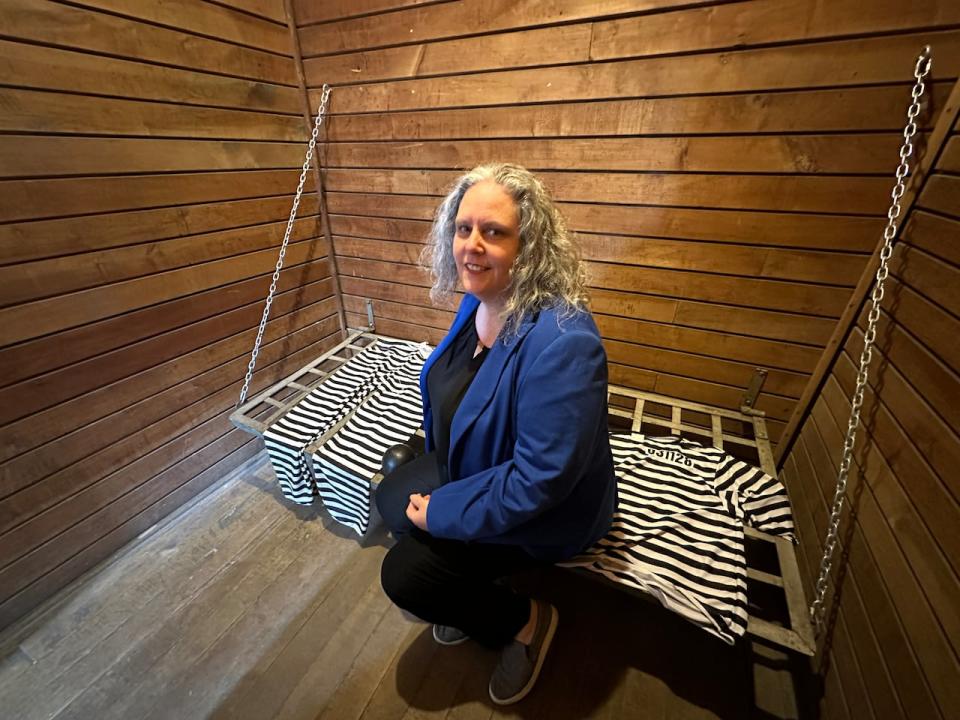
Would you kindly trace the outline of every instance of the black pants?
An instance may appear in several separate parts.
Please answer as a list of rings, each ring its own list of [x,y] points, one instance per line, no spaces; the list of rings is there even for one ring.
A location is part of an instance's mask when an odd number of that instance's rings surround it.
[[[384,559],[381,570],[381,580],[384,591],[395,604],[427,622],[455,627],[486,646],[496,648],[506,645],[529,620],[529,599],[516,594],[497,580],[519,571],[537,566],[539,562],[518,546],[489,543],[465,542],[435,537],[414,527],[405,516],[410,493],[429,494],[441,485],[433,453],[420,456],[399,468],[381,482],[376,495],[378,509],[386,524],[398,539]]]

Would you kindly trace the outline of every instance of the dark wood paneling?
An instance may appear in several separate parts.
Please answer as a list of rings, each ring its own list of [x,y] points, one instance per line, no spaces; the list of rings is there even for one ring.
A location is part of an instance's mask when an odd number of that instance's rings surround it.
[[[6,33],[2,48],[0,103],[8,110],[0,122],[3,207],[0,211],[0,392],[5,410],[0,415],[0,626],[8,625],[257,452],[261,445],[231,427],[227,419],[237,399],[298,180],[307,131],[287,20],[278,0],[242,0],[236,4],[191,2],[131,3],[126,0],[85,0],[69,4],[16,0],[0,9]],[[336,285],[321,228],[314,176],[310,175],[251,387],[256,393],[335,344],[341,338]]]
[[[279,222],[209,233],[100,251],[87,252],[0,268],[0,283],[5,286],[5,300],[7,304],[25,302],[191,266],[261,250],[278,248],[283,239],[287,222]],[[315,239],[319,229],[318,216],[304,216],[294,223],[289,238],[293,242]],[[317,240],[318,250],[323,249],[322,241]]]
[[[128,0],[81,0],[74,5],[100,10],[128,18],[146,21],[176,30],[218,39],[271,52],[279,55],[292,56],[288,31],[282,12],[271,22],[225,6],[206,2],[199,3],[188,0],[165,0],[164,4],[133,3]],[[279,2],[273,2],[278,11],[283,5]]]
[[[796,135],[739,137],[546,139],[391,142],[331,144],[326,153],[326,160],[330,167],[453,168],[463,169],[508,157],[534,171],[559,170],[574,167],[582,171],[609,171],[755,173],[793,173],[806,174],[829,173],[863,174],[878,173],[888,169],[890,156],[896,154],[901,137],[886,133],[860,136]]]
[[[235,228],[243,228],[288,218],[291,202],[288,196],[273,197],[118,213],[105,213],[56,220],[15,223],[0,226],[0,265],[89,252],[103,249],[198,235]],[[316,194],[303,196],[297,216],[301,219],[317,215],[319,210]]]
[[[960,604],[960,564],[956,561],[960,550],[960,489],[954,473],[960,456],[960,419],[954,407],[960,394],[960,359],[953,340],[960,329],[956,289],[960,280],[956,251],[951,245],[960,197],[953,190],[951,176],[936,172],[929,176],[892,259],[863,406],[843,525],[833,576],[840,584],[840,613],[846,616],[854,656],[844,651],[838,625],[824,640],[822,662],[835,666],[842,686],[837,690],[851,706],[859,702],[856,690],[857,677],[863,677],[877,717],[952,717],[960,711],[960,691],[954,679],[960,675]],[[800,532],[808,556],[817,561],[826,531],[827,498],[832,497],[867,324],[864,309],[843,346],[785,464],[783,475],[794,499],[810,495],[811,482],[822,485],[820,517]],[[854,623],[845,599],[853,592],[863,599],[864,616]],[[936,170],[941,171],[952,163],[949,143]],[[815,459],[815,472],[801,460],[806,453]],[[808,580],[816,574],[816,566],[805,568]],[[827,696],[824,707],[840,702]]]
[[[290,168],[302,164],[302,147],[296,143],[256,142],[233,143],[201,140],[113,138],[109,139],[49,136],[0,135],[0,178],[21,178],[51,175],[65,176],[91,174],[106,174]]]
[[[561,15],[548,6],[503,7],[498,17],[474,0],[467,0],[445,8],[414,10],[394,15],[394,21],[375,24],[373,18],[338,23],[303,31],[304,56],[324,55],[304,63],[311,84],[318,84],[316,76],[329,83],[351,83],[436,74],[462,73],[516,67],[582,63],[623,58],[679,54],[686,52],[827,39],[858,34],[878,34],[960,23],[960,11],[931,2],[918,2],[906,9],[895,0],[874,1],[866,14],[860,3],[841,0],[812,11],[806,0],[762,0],[749,3],[710,3],[710,7],[681,7],[673,12],[551,26],[527,30],[521,28],[589,18],[575,9]],[[582,8],[595,17],[618,11],[615,3],[604,3]],[[465,35],[482,35],[450,40],[444,38]],[[380,46],[395,46],[380,50],[363,50]],[[629,11],[652,9],[635,5]],[[356,32],[353,42],[343,37]],[[404,22],[412,25],[404,32]]]
[[[294,87],[244,79],[97,55],[65,49],[0,40],[0,76],[5,84],[21,87],[147,100],[167,101],[187,104],[296,114],[300,109],[300,94]]]
[[[960,31],[941,31],[718,53],[700,53],[681,56],[502,71],[338,87],[335,104],[336,113],[372,112],[457,107],[465,104],[491,106],[525,103],[675,95],[750,92],[769,89],[790,90],[909,81],[917,52],[927,43],[938,47],[940,77],[956,77],[960,68]],[[311,103],[320,98],[317,90],[311,91]]]
[[[347,6],[341,3],[318,3],[311,0],[295,0],[293,6],[298,25],[302,26],[360,16],[386,11],[393,11],[413,7],[436,4],[440,2],[448,2],[452,0],[355,0]]]
[[[29,339],[76,326],[173,298],[265,273],[276,261],[277,252],[274,248],[144,277],[6,308],[0,309],[0,322],[5,325],[7,338],[13,342]],[[289,245],[288,259],[294,265],[309,259],[318,259],[326,255],[325,244],[312,239],[308,239]]]
[[[702,4],[707,2],[680,2],[673,0],[610,0],[601,4],[588,0],[568,0],[561,5],[539,3],[530,6],[505,0],[487,0],[481,3],[476,0],[422,7],[302,28],[300,34],[305,57],[315,53],[333,53],[365,48],[410,43],[447,37],[486,33],[554,23],[589,19],[632,12],[668,9],[681,5]],[[335,17],[350,17],[354,3],[328,3],[332,8],[327,12]]]
[[[188,331],[192,324],[208,320],[218,323],[229,322],[226,315],[232,310],[262,302],[270,282],[269,276],[261,275],[242,281],[157,304],[119,316],[84,325],[77,328],[0,349],[0,374],[5,384],[13,384],[28,378],[35,378],[41,389],[47,378],[46,373],[57,370],[68,375],[72,364],[110,355],[113,366],[122,366],[127,360],[121,360],[128,346],[147,341],[175,329]],[[288,265],[278,277],[277,291],[281,294],[329,277],[329,269],[326,263],[309,262],[299,265]],[[167,359],[160,354],[157,359]]]
[[[720,175],[691,173],[665,174],[544,172],[540,175],[557,200],[624,205],[654,199],[660,204],[676,208],[709,205],[716,208],[761,211],[867,214],[882,211],[882,193],[889,183],[886,179],[869,177]],[[431,217],[437,203],[435,196],[406,196],[390,195],[387,205],[380,204],[381,212],[402,217]],[[350,207],[362,208],[374,195],[363,193],[332,193],[328,199],[332,212],[336,206],[341,212],[350,213]],[[442,171],[430,171],[440,177],[453,176]]]
[[[239,110],[188,106],[171,103],[141,102],[134,100],[106,98],[84,95],[67,95],[23,89],[1,88],[0,99],[5,111],[0,118],[0,130],[14,132],[81,133],[88,135],[173,137],[196,137],[241,140],[257,140],[267,136],[279,140],[298,141],[304,132],[301,118],[291,115],[270,115]]]
[[[14,29],[14,39],[40,44],[61,46],[156,64],[182,67],[291,86],[296,85],[295,67],[289,58],[263,51],[206,38],[198,34],[185,35],[178,22],[184,13],[177,2],[138,13],[150,15],[154,22],[159,17],[177,29],[171,29],[89,9],[45,3],[40,0],[7,0],[0,9],[0,21],[5,27]],[[269,44],[272,39],[285,32],[268,25],[265,39],[262,24],[256,22],[256,29],[247,27],[244,36],[257,42]],[[195,12],[183,19],[189,24],[199,14]],[[234,36],[245,30],[234,25]],[[129,3],[123,2],[120,7],[132,7]],[[103,1],[102,5],[118,5]]]
[[[473,109],[450,108],[443,111],[379,112],[338,116],[339,122],[330,123],[327,138],[332,141],[423,140],[443,138],[596,137],[627,135],[669,135],[775,132],[897,131],[903,108],[903,85],[876,86],[766,94],[760,93],[554,103],[512,106],[508,112],[487,112],[479,114]],[[933,82],[930,89],[935,107],[942,107],[951,89],[951,82]],[[930,130],[930,116],[918,118],[922,129]]]
[[[133,233],[137,227],[175,223],[178,217],[185,228],[193,228],[198,216],[204,216],[212,210],[201,204],[253,198],[289,201],[297,186],[298,172],[294,170],[250,170],[246,171],[83,178],[83,183],[67,178],[0,181],[0,189],[11,203],[5,209],[9,220],[14,221],[160,208],[166,208],[166,212],[157,214],[130,214],[116,215],[116,222],[124,227],[124,231]],[[0,226],[4,247],[17,237],[34,238],[48,230],[51,236],[65,232],[61,224],[30,223],[21,225]],[[193,231],[212,230],[229,220],[222,216]],[[315,190],[313,179],[308,175],[305,185],[308,199]],[[106,231],[97,227],[97,235]]]

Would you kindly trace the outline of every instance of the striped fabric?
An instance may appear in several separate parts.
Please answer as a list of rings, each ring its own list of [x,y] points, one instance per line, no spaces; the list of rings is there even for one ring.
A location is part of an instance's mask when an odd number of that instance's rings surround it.
[[[432,350],[429,346],[400,340],[380,338],[338,369],[317,388],[271,426],[264,434],[265,443],[282,492],[291,501],[308,506],[319,496],[332,517],[361,533],[366,531],[369,521],[371,480],[379,470],[383,454],[391,445],[409,440],[422,422],[422,408],[419,390],[419,375],[425,359]],[[349,416],[344,425],[307,461],[304,449]]]
[[[424,357],[415,352],[392,372],[386,375],[374,394],[360,406],[349,422],[311,455],[319,493],[324,505],[335,519],[362,534],[366,533],[369,523],[371,487],[371,480],[380,471],[384,454],[391,446],[408,441],[421,426],[423,411],[419,383]],[[431,348],[425,346],[427,355]]]
[[[619,504],[610,532],[589,551],[561,565],[582,567],[655,596],[664,606],[731,644],[747,630],[746,570],[743,526],[745,522],[762,531],[793,539],[793,525],[787,493],[781,484],[774,478],[716,448],[704,446],[675,436],[655,437],[636,434],[612,434],[611,443],[618,480]]]

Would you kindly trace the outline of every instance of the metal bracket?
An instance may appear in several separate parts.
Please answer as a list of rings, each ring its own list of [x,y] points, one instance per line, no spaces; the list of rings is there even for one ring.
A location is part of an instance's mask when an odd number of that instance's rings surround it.
[[[375,332],[375,321],[373,303],[372,299],[364,299],[365,303],[367,318],[367,325],[365,326],[349,327],[348,330],[363,333],[367,332],[371,333]]]
[[[375,331],[375,325],[373,303],[371,299],[365,299],[368,323],[368,330],[372,332]]]
[[[742,399],[740,404],[742,413],[748,414],[755,411],[755,403],[768,373],[767,369],[761,368],[755,368],[754,374]]]

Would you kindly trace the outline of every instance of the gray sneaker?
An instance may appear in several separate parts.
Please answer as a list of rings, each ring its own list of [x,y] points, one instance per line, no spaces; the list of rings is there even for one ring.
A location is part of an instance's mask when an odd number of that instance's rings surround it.
[[[507,705],[515,703],[524,698],[532,689],[537,679],[556,631],[559,615],[557,609],[549,603],[535,601],[537,605],[538,614],[536,626],[531,644],[527,646],[515,640],[505,647],[491,678],[489,686],[489,694],[493,702],[500,705]]]
[[[433,624],[433,637],[436,642],[440,644],[449,646],[462,644],[469,639],[468,635],[460,630],[453,627]]]

